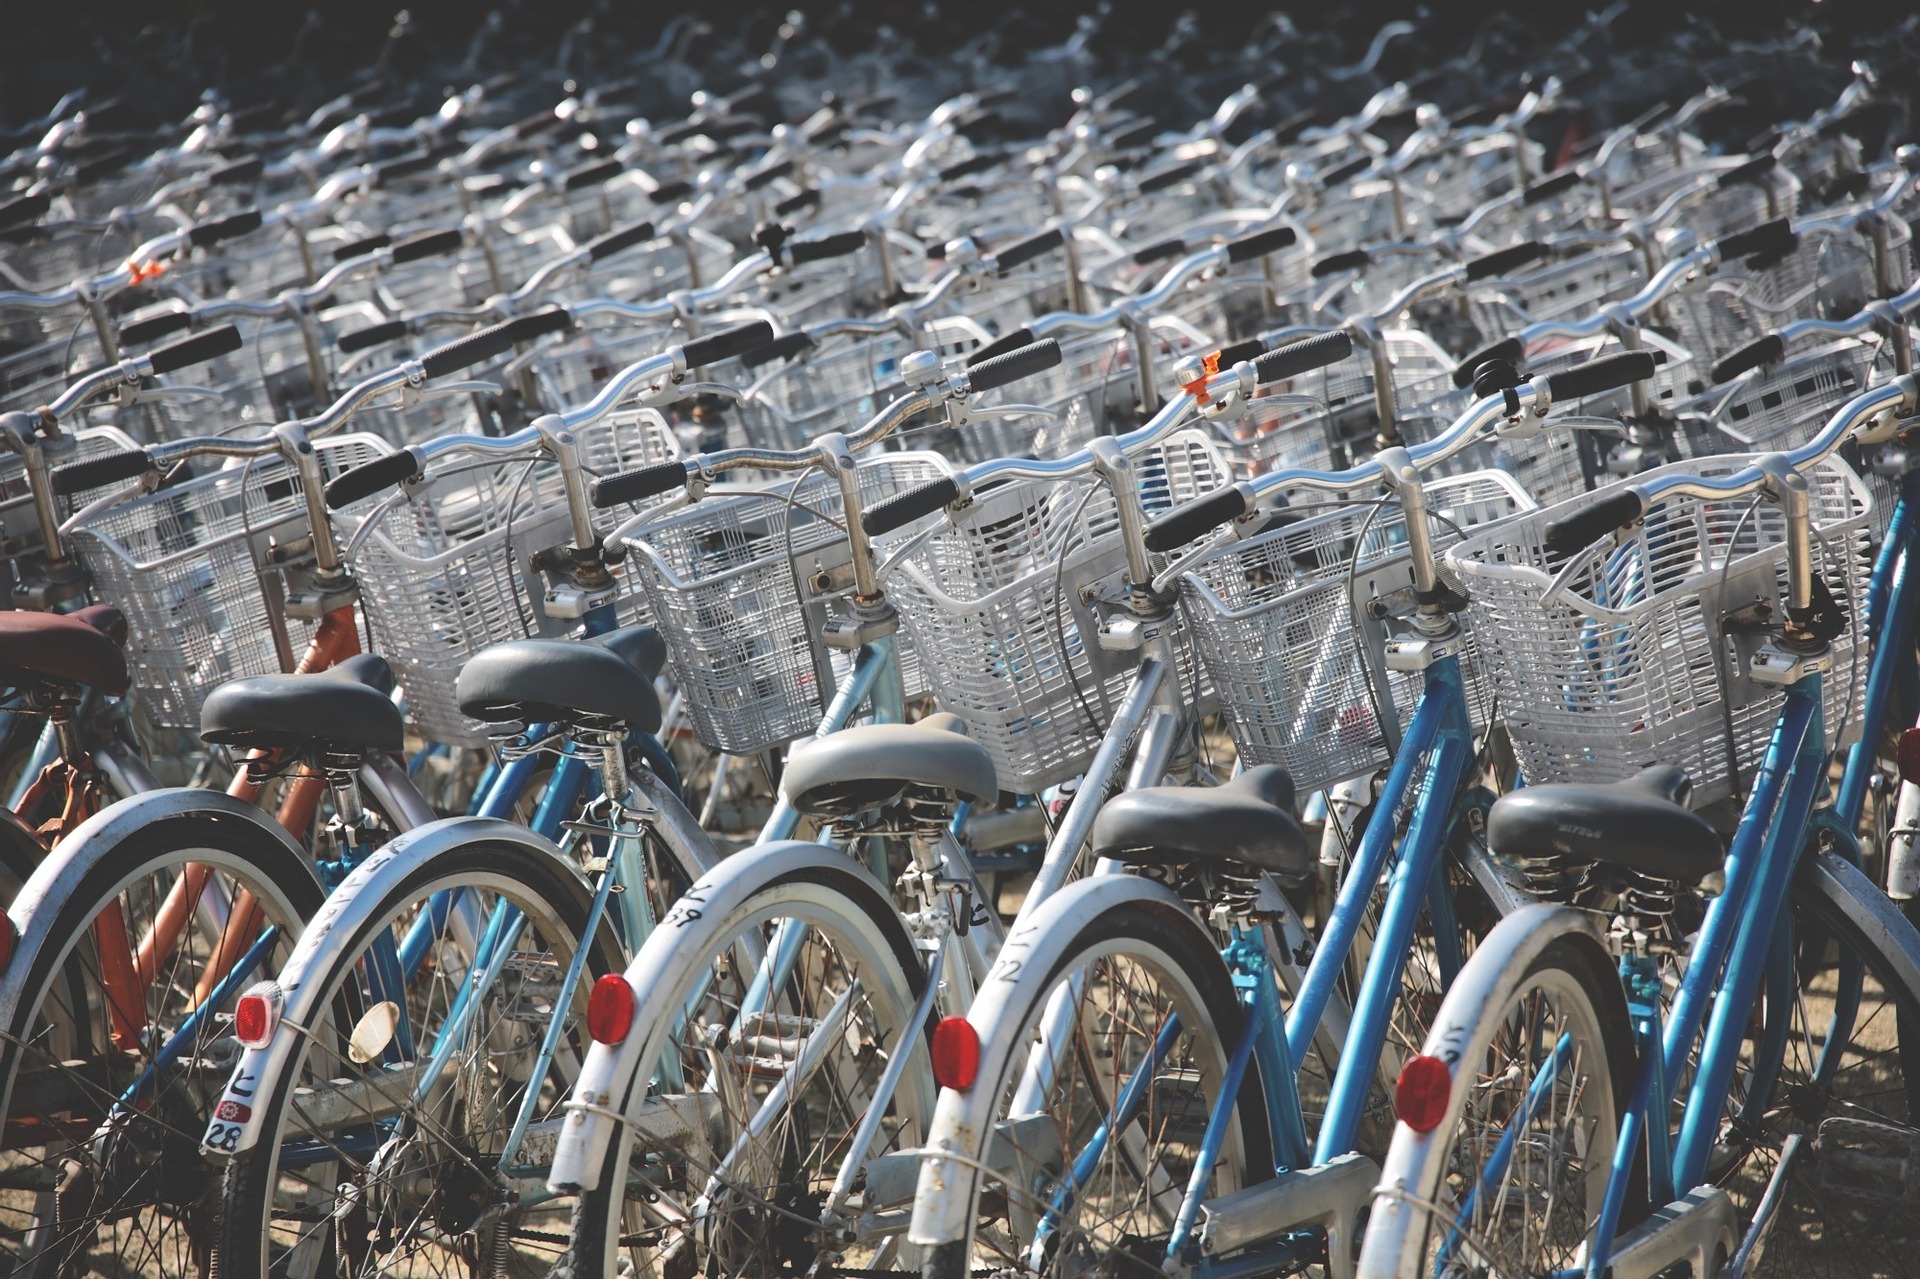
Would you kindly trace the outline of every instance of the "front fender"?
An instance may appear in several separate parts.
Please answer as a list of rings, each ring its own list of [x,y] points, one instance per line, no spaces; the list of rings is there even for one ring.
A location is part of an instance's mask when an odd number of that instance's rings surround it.
[[[363,930],[374,922],[388,895],[429,862],[455,853],[462,845],[483,841],[512,843],[557,860],[579,883],[583,901],[591,892],[579,873],[554,844],[524,827],[498,819],[464,816],[438,820],[402,834],[368,856],[327,899],[303,931],[276,981],[286,997],[282,1015],[267,1046],[244,1051],[216,1109],[201,1149],[212,1155],[233,1155],[253,1148],[259,1140],[261,1099],[276,1096],[302,1036],[323,1013],[324,976]]]

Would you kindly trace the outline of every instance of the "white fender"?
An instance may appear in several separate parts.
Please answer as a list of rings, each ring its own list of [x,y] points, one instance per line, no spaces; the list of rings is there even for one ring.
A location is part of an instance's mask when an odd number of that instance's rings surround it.
[[[676,901],[630,963],[624,975],[636,1001],[635,1028],[620,1045],[591,1044],[569,1100],[549,1175],[549,1185],[564,1192],[595,1188],[613,1136],[626,1118],[621,1109],[640,1098],[643,1069],[658,1061],[681,1011],[660,1001],[671,1001],[719,942],[734,930],[734,917],[773,880],[798,868],[815,867],[865,883],[885,901],[889,892],[873,874],[840,849],[806,841],[770,841],[738,852],[721,861]]]
[[[259,1141],[258,1100],[274,1094],[297,1048],[301,1034],[320,1014],[324,991],[306,979],[327,972],[353,938],[371,922],[386,894],[430,860],[456,855],[460,846],[481,841],[515,843],[534,853],[551,857],[578,885],[583,904],[592,892],[577,868],[550,842],[525,827],[498,819],[464,816],[438,820],[401,835],[369,855],[326,900],[301,934],[283,970],[274,978],[286,996],[281,1018],[267,1047],[244,1051],[220,1101],[202,1149],[210,1155],[232,1155],[252,1148]]]
[[[1184,902],[1172,890],[1136,875],[1100,875],[1078,880],[1057,892],[1011,931],[966,1016],[978,1035],[981,1051],[977,1080],[992,1082],[1005,1078],[1015,1052],[1026,1052],[1026,1044],[1016,1042],[1018,1027],[1010,1023],[1044,996],[1087,921],[1129,902],[1151,906],[1167,917],[1169,931],[1185,927],[1197,933],[1205,950],[1214,948]],[[976,1204],[978,1164],[985,1159],[999,1098],[993,1086],[940,1090],[919,1177],[908,1240],[919,1246],[965,1240]]]

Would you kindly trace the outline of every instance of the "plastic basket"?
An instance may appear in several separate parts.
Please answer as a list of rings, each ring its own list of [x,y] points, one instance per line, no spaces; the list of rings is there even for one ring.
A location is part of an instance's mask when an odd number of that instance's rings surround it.
[[[1390,740],[1382,721],[1390,703],[1397,737],[1418,703],[1422,677],[1384,669],[1382,630],[1364,612],[1369,601],[1412,586],[1403,511],[1364,500],[1331,511],[1303,514],[1298,520],[1217,549],[1187,568],[1180,578],[1180,599],[1193,644],[1228,715],[1237,749],[1245,764],[1282,764],[1303,793],[1370,772],[1390,759]],[[1481,526],[1532,508],[1533,502],[1512,478],[1494,470],[1434,480],[1425,486],[1437,548],[1459,538],[1454,529]],[[1470,627],[1461,662],[1474,723],[1484,723],[1491,697]]]
[[[906,621],[930,686],[942,708],[959,714],[994,760],[1002,789],[1031,794],[1081,772],[1099,743],[1137,665],[1136,654],[1104,650],[1098,642],[1098,602],[1123,582],[1125,566],[1113,501],[1105,486],[1088,480],[1069,483],[1015,481],[977,495],[966,509],[917,535],[887,577],[887,589]],[[1228,481],[1225,460],[1205,436],[1189,430],[1134,458],[1142,501],[1150,516]],[[1181,685],[1201,703],[1190,652],[1182,648]]]
[[[425,738],[453,745],[484,745],[486,726],[460,715],[454,697],[454,681],[467,659],[491,644],[536,636],[560,636],[577,622],[548,615],[541,574],[532,566],[532,556],[570,541],[571,523],[558,470],[551,462],[520,459],[451,463],[405,493],[341,524],[374,644],[389,659],[407,696],[409,713]],[[613,414],[575,432],[585,468],[607,475],[676,457],[677,447],[662,418],[650,409]],[[627,591],[618,600],[621,625],[648,621],[642,599]],[[619,511],[596,511],[595,526],[604,536],[625,516]]]
[[[227,680],[288,670],[310,640],[315,623],[284,617],[278,572],[269,567],[268,551],[294,543],[308,535],[306,506],[293,472],[281,458],[273,457],[229,467],[93,513],[71,531],[70,548],[91,573],[98,598],[118,605],[129,623],[128,659],[141,706],[156,727],[197,731],[202,701],[211,690]],[[329,477],[386,453],[386,446],[374,437],[348,434],[314,445]]]
[[[718,493],[651,523],[628,537],[631,567],[666,641],[673,674],[699,738],[711,749],[741,756],[767,750],[815,731],[845,659],[820,641],[820,629],[850,584],[838,480],[815,474],[750,491]],[[858,465],[862,496],[868,505],[946,474],[937,454],[910,452],[875,456]],[[895,643],[907,694],[921,692],[916,640],[903,628]]]
[[[1547,525],[1586,505],[1586,498],[1547,507],[1471,536],[1450,549],[1446,561],[1468,590],[1470,619],[1527,782],[1616,781],[1653,762],[1687,768],[1699,803],[1733,795],[1757,767],[1783,702],[1781,690],[1751,681],[1747,662],[1762,636],[1728,621],[1734,612],[1763,601],[1779,615],[1785,584],[1785,521],[1776,505],[1747,498],[1707,501],[1682,496],[1661,503],[1623,540],[1607,537],[1562,560],[1543,549]],[[1825,707],[1829,740],[1838,743],[1861,705],[1847,690],[1865,654],[1860,618],[1868,564],[1869,491],[1846,465],[1831,460],[1810,473],[1816,569],[1847,613],[1851,626],[1835,643]],[[1647,476],[1730,474],[1753,460],[1741,455],[1679,462]],[[1566,575],[1567,592],[1549,604],[1542,597],[1556,574]]]

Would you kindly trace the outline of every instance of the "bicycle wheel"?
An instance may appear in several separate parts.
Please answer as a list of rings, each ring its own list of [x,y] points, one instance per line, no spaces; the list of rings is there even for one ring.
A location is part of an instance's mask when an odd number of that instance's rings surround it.
[[[494,1275],[545,1274],[558,1253],[569,1205],[530,1192],[541,1184],[557,1106],[585,1049],[584,1009],[594,977],[617,969],[621,954],[609,926],[585,938],[591,899],[585,882],[561,857],[505,841],[475,839],[420,863],[364,908],[363,922],[305,974],[302,985],[319,992],[309,1024],[300,1026],[277,1084],[256,1105],[257,1142],[228,1165],[220,1202],[219,1265],[222,1276],[483,1272]],[[459,904],[436,919],[429,906],[440,892],[463,892],[483,920],[503,921],[496,979],[472,993],[472,1019],[457,1026],[448,1017],[474,959],[453,939]],[[500,1158],[523,1102],[534,1098],[533,1123],[511,1166]],[[535,1076],[543,1032],[558,1018],[570,1025],[548,1070]],[[415,921],[424,921],[427,944],[414,969],[403,972],[399,952]],[[568,965],[586,947],[584,975],[568,996],[562,989]],[[383,1003],[399,1015],[382,1019]]]
[[[1900,1019],[1920,1012],[1920,935],[1872,883],[1840,858],[1824,850],[1805,857],[1793,885],[1788,940],[1796,967],[1795,980],[1782,1008],[1762,1007],[1755,1025],[1784,1031],[1771,1085],[1755,1095],[1746,1076],[1739,1077],[1723,1130],[1717,1180],[1735,1201],[1744,1224],[1768,1201],[1777,1205],[1762,1226],[1748,1274],[1807,1276],[1891,1275],[1908,1272],[1920,1235],[1920,1209],[1904,1191],[1920,1164],[1920,1078],[1915,1045],[1897,1034]],[[1857,981],[1860,1002],[1844,1040],[1837,1032],[1836,1005]]]
[[[724,894],[730,908],[702,881],[686,897],[706,906],[676,911],[648,941],[628,973],[639,995],[632,1024],[646,1037],[638,1061],[658,1064],[651,1087],[628,1103],[627,1113],[672,1114],[705,1105],[708,1121],[665,1137],[644,1120],[623,1124],[595,1189],[581,1194],[563,1274],[577,1278],[622,1273],[727,1276],[804,1272],[831,1252],[835,1267],[884,1268],[899,1259],[899,1235],[912,1184],[910,1150],[924,1141],[935,1095],[921,1027],[911,1017],[927,978],[900,915],[877,883],[847,867],[777,864],[751,891]],[[877,1103],[885,1107],[879,1130],[866,1151],[852,1151],[860,1122]],[[912,1053],[898,1086],[885,1098],[876,1091],[887,1065],[900,1052]],[[673,980],[636,982],[637,973],[673,972]],[[883,1161],[893,1164],[891,1177],[866,1175]]]
[[[1044,981],[1027,985],[1018,999],[987,1010],[975,1027],[983,1044],[1012,1047],[997,1078],[982,1074],[968,1092],[991,1100],[991,1117],[974,1149],[961,1150],[975,1164],[952,1173],[945,1190],[968,1200],[966,1236],[930,1246],[922,1271],[928,1279],[956,1279],[984,1268],[1050,1275],[1154,1270],[1162,1265],[1182,1197],[1192,1181],[1208,1119],[1220,1103],[1234,1107],[1219,1156],[1202,1180],[1208,1199],[1240,1189],[1250,1172],[1271,1168],[1263,1094],[1254,1061],[1235,1098],[1222,1098],[1222,1085],[1242,1017],[1226,967],[1195,920],[1155,904],[1126,901],[1092,918],[1061,944]],[[1131,1097],[1131,1115],[1115,1114],[1111,1099]]]
[[[1508,918],[1469,963],[1440,1013],[1427,1049],[1449,1063],[1451,1079],[1447,1110],[1426,1132],[1402,1124],[1396,1129],[1361,1258],[1363,1276],[1421,1274],[1461,1279],[1501,1275],[1533,1275],[1577,1268],[1599,1216],[1623,1106],[1633,1079],[1632,1037],[1621,986],[1596,938],[1575,931],[1552,936],[1528,962],[1514,962],[1509,937],[1553,924],[1538,906]],[[1636,1177],[1622,1225],[1644,1216],[1644,1184]]]
[[[188,812],[134,826],[108,846],[77,836],[49,859],[23,896],[47,886],[62,890],[35,902],[35,920],[47,911],[49,941],[6,979],[19,995],[0,1050],[0,1094],[8,1099],[0,1178],[0,1252],[15,1275],[155,1268],[185,1274],[199,1267],[212,1247],[219,1175],[198,1153],[199,1140],[238,1050],[230,1034],[231,1007],[252,977],[275,969],[322,898],[310,865],[286,839],[250,820]],[[234,908],[225,937],[251,939],[226,983],[215,982],[215,956],[224,940],[218,911],[251,901],[250,922]],[[160,919],[173,898],[186,904],[184,927],[168,927]],[[69,888],[62,881],[84,853],[90,861]]]

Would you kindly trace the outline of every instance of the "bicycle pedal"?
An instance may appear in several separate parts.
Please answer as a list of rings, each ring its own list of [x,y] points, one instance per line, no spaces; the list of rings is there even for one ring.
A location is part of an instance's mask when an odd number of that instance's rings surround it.
[[[1820,1123],[1813,1146],[1813,1181],[1821,1191],[1854,1207],[1920,1207],[1920,1130],[1846,1117],[1831,1117]]]

